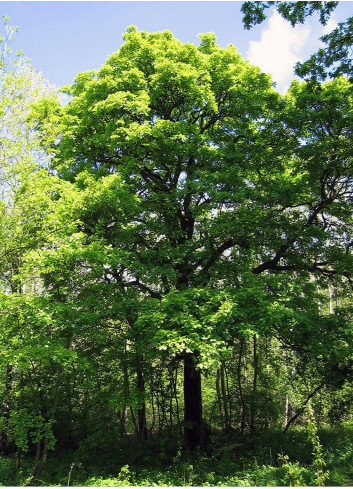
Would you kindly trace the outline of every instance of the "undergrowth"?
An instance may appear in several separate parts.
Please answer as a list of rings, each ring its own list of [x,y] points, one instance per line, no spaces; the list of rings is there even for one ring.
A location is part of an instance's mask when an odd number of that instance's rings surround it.
[[[181,451],[172,441],[162,443],[152,440],[141,446],[135,445],[113,453],[104,453],[99,457],[85,448],[74,451],[57,450],[50,455],[40,478],[35,480],[31,477],[33,457],[23,458],[21,470],[16,473],[14,469],[15,463],[14,457],[0,457],[0,483],[4,486],[123,486],[289,486],[352,485],[353,479],[353,423],[344,423],[334,429],[319,430],[311,423],[306,427],[296,427],[284,435],[280,432],[270,430],[239,443],[239,438],[224,444],[225,440],[220,434],[213,436],[211,449],[206,453],[199,452],[189,456]],[[233,445],[237,445],[232,450],[226,448]]]

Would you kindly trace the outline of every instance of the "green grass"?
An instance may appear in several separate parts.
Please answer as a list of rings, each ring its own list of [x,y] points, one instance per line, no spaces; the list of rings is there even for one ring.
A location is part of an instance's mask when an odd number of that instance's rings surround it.
[[[313,462],[313,448],[307,438],[306,428],[294,428],[285,435],[277,431],[267,431],[244,442],[242,446],[228,452],[219,448],[226,444],[220,434],[213,437],[213,448],[206,454],[199,453],[189,457],[177,450],[171,442],[160,443],[156,440],[152,440],[142,447],[135,446],[118,451],[118,444],[115,453],[101,452],[99,456],[86,448],[75,451],[57,450],[49,455],[47,463],[39,480],[33,480],[30,475],[34,459],[28,456],[23,458],[21,472],[14,472],[15,461],[13,457],[0,457],[0,484],[8,486],[42,485],[51,486],[67,486],[70,478],[70,485],[77,486],[242,486],[316,486],[316,468]],[[319,430],[320,441],[323,448],[323,455],[329,475],[325,485],[352,485],[353,477],[353,423],[345,423],[334,429]],[[231,440],[234,444],[240,440]]]

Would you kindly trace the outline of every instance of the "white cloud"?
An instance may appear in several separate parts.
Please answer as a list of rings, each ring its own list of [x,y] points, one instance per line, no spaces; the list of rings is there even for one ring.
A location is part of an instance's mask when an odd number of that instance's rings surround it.
[[[327,34],[329,33],[337,27],[338,25],[337,21],[336,21],[334,16],[332,16],[328,21],[326,25],[323,28],[321,36],[322,35]]]
[[[248,60],[253,64],[260,67],[263,72],[272,74],[273,80],[277,83],[277,87],[279,91],[283,92],[287,90],[291,79],[294,78],[293,66],[299,61],[303,61],[301,53],[310,35],[310,29],[305,26],[299,25],[294,28],[275,11],[270,18],[268,24],[262,32],[260,41],[251,41],[247,56]]]

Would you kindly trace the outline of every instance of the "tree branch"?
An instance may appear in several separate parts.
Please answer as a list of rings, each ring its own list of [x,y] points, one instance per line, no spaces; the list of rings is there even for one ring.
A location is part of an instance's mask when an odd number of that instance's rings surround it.
[[[326,382],[324,382],[317,387],[316,387],[314,391],[310,393],[299,411],[289,419],[282,433],[286,433],[290,426],[304,411],[306,406],[309,401],[321,388],[325,386]]]

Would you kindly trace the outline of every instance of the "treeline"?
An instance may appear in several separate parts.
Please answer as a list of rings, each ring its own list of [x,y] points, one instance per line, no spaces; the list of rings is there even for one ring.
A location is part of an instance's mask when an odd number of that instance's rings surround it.
[[[122,47],[97,71],[77,75],[64,105],[21,55],[12,59],[3,40],[1,79],[1,174],[2,186],[0,244],[0,337],[0,412],[1,452],[15,455],[18,470],[24,453],[33,454],[33,477],[40,477],[50,449],[80,449],[103,458],[109,453],[120,452],[153,439],[191,452],[210,448],[218,432],[235,445],[270,427],[287,431],[296,423],[312,422],[312,411],[318,425],[334,424],[352,417],[352,230],[352,154],[353,100],[351,83],[347,77],[338,77],[324,84],[294,81],[285,97],[274,90],[270,77],[243,59],[234,47],[218,48],[213,34],[200,35],[200,46],[180,43],[170,32],[148,33],[129,26]],[[4,19],[8,40],[14,34]]]

